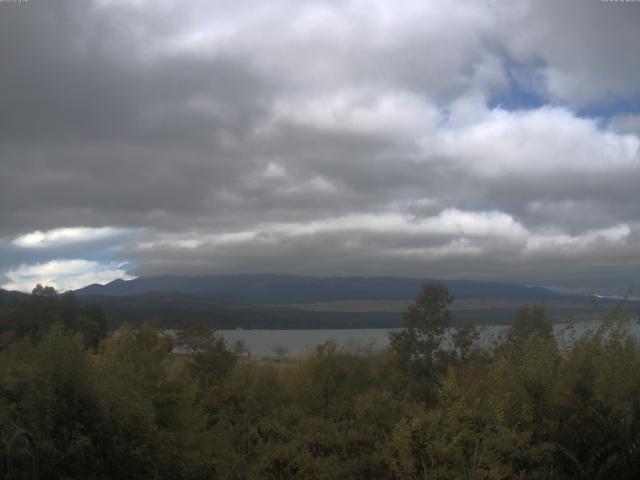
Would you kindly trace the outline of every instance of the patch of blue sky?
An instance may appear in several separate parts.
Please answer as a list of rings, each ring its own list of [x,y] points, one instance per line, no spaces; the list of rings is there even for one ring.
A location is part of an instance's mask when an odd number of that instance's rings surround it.
[[[509,83],[509,87],[495,93],[489,99],[488,104],[489,108],[501,108],[507,110],[523,110],[540,108],[546,105],[563,106],[571,109],[577,115],[581,117],[598,118],[605,120],[621,115],[630,114],[640,114],[640,94],[634,98],[622,98],[618,96],[612,96],[599,102],[582,106],[563,104],[549,98],[544,82],[543,74],[545,66],[543,62],[535,62],[526,64],[515,61],[507,56],[503,56],[503,62]]]
[[[541,74],[543,64],[539,62],[527,64],[517,62],[505,56],[503,62],[509,83],[509,88],[496,92],[489,98],[488,103],[489,108],[500,108],[506,110],[522,110],[535,109],[551,103],[545,94],[545,89]]]
[[[608,103],[603,103],[582,108],[577,110],[577,114],[584,117],[593,117],[607,119],[621,115],[634,114],[640,114],[640,97],[636,98],[630,99],[613,99]]]

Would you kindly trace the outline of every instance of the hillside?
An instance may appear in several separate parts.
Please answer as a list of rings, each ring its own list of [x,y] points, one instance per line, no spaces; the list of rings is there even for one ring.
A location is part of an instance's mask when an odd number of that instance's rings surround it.
[[[400,326],[403,311],[415,298],[425,280],[410,278],[378,277],[316,277],[265,275],[238,275],[228,276],[179,277],[173,276],[142,278],[128,281],[118,280],[105,285],[91,285],[75,291],[77,298],[83,303],[96,303],[108,315],[112,328],[126,322],[137,324],[151,320],[164,327],[177,327],[187,320],[206,323],[217,329],[251,328],[274,329],[373,328],[391,328]],[[551,318],[557,321],[569,318],[588,319],[597,315],[588,296],[562,294],[540,287],[532,287],[503,283],[453,280],[446,282],[455,297],[452,306],[454,323],[502,324],[509,323],[520,306],[542,302]],[[0,301],[7,302],[23,297],[25,293],[0,291]],[[600,303],[607,308],[617,301],[610,299],[599,299]],[[638,302],[629,302],[630,308],[640,310]]]
[[[142,294],[126,296],[88,295],[79,296],[81,301],[95,303],[107,313],[113,327],[126,322],[137,324],[150,319],[165,327],[178,327],[186,320],[205,323],[217,329],[252,328],[268,329],[331,328],[385,328],[400,326],[400,315],[396,312],[343,312],[307,311],[292,307],[280,307],[229,303],[204,297],[173,292],[150,292]]]
[[[162,325],[175,326],[188,319],[203,322],[217,328],[353,328],[396,327],[400,325],[402,312],[416,297],[425,279],[384,277],[313,277],[273,275],[213,276],[189,277],[170,276],[143,278],[128,281],[118,280],[105,285],[91,285],[75,291],[81,300],[98,304],[107,312],[115,325],[126,321],[138,323],[152,318]],[[556,320],[592,318],[595,314],[589,296],[561,294],[541,287],[533,287],[504,283],[455,280],[446,282],[455,297],[453,305],[454,322],[493,323],[509,323],[520,305],[543,303],[550,317]],[[616,301],[602,298],[601,303],[609,307]],[[633,302],[631,306],[637,310],[637,303]]]
[[[131,280],[116,280],[105,285],[94,284],[75,291],[79,295],[94,295],[125,296],[157,291],[176,292],[232,302],[255,304],[292,304],[354,300],[414,300],[420,289],[422,284],[430,279],[398,277],[325,277],[274,275],[217,275],[213,276],[177,276],[143,277]],[[497,298],[531,302],[556,301],[587,302],[587,297],[583,295],[569,295],[558,293],[542,287],[532,287],[506,283],[457,280],[448,280],[446,283],[456,299],[476,299]]]

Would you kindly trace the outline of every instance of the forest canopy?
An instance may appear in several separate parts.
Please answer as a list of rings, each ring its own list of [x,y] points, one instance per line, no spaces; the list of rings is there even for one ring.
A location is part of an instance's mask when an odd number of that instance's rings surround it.
[[[450,317],[451,296],[444,284],[427,284],[403,318],[403,328],[391,337],[391,346],[382,352],[365,349],[349,350],[329,341],[302,358],[286,358],[286,352],[271,361],[248,358],[203,324],[188,323],[176,339],[164,336],[150,324],[107,332],[100,310],[78,305],[72,296],[38,290],[27,300],[2,306],[0,368],[0,447],[4,451],[9,435],[18,427],[32,434],[42,478],[91,479],[448,479],[637,478],[640,473],[640,351],[623,306],[613,309],[600,323],[579,336],[571,323],[555,336],[541,306],[522,307],[505,333],[490,339],[471,324],[455,327],[448,346],[443,341]],[[190,355],[172,353],[175,344],[189,345]]]

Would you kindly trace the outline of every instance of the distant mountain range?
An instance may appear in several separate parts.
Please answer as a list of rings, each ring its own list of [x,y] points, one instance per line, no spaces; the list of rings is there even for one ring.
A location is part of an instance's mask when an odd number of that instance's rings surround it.
[[[167,325],[177,325],[186,319],[208,322],[217,328],[339,328],[396,327],[401,324],[402,312],[419,294],[422,286],[428,279],[393,277],[322,277],[279,275],[211,275],[198,277],[176,276],[145,277],[127,281],[117,280],[105,285],[91,285],[75,291],[79,297],[98,304],[109,313],[115,323],[153,318]],[[470,321],[476,323],[507,323],[512,319],[517,308],[523,305],[543,303],[553,319],[578,318],[593,318],[594,312],[589,296],[559,293],[545,288],[497,282],[450,280],[445,282],[454,296],[454,322]],[[615,300],[601,299],[600,303],[606,307],[614,304]]]
[[[177,276],[143,277],[131,280],[116,280],[105,285],[94,284],[75,291],[79,295],[129,296],[152,292],[174,292],[230,302],[254,304],[296,304],[353,300],[413,300],[419,294],[422,284],[429,279],[394,277],[321,277],[278,275],[214,275],[190,277]],[[527,302],[560,301],[587,301],[586,295],[570,295],[558,293],[542,287],[533,287],[504,283],[455,280],[445,282],[456,299],[479,299],[496,298],[516,300]]]
[[[162,326],[175,327],[188,320],[207,323],[216,328],[384,328],[401,326],[402,312],[418,295],[426,279],[395,277],[322,277],[279,275],[210,275],[196,277],[178,276],[144,277],[131,280],[116,280],[105,285],[94,284],[74,291],[80,300],[97,304],[108,314],[114,327],[124,322],[137,324],[152,319]],[[445,282],[454,296],[453,310],[455,322],[470,321],[476,323],[509,323],[519,306],[543,303],[550,317],[557,319],[572,317],[579,319],[592,318],[596,315],[588,295],[564,294],[544,288],[505,283],[458,280],[450,280]],[[0,290],[0,301],[10,301],[26,294]],[[598,299],[605,309],[618,301],[610,299]],[[640,302],[629,302],[630,307],[638,312]]]
[[[1,289],[0,290],[0,302],[8,302],[12,301],[17,300],[26,296],[28,294],[22,293],[24,292],[13,291],[9,291]]]

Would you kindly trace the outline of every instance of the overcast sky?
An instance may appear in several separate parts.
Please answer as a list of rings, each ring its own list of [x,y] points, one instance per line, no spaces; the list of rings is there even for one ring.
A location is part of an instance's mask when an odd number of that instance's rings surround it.
[[[50,0],[0,1],[0,286],[28,291],[39,281],[63,290],[119,278],[164,274],[246,273],[289,273],[319,275],[390,275],[499,280],[602,292],[622,291],[640,281],[640,250],[640,2],[566,1],[368,1]]]

